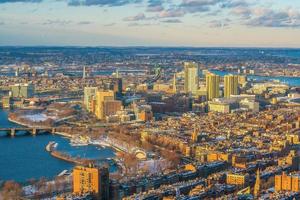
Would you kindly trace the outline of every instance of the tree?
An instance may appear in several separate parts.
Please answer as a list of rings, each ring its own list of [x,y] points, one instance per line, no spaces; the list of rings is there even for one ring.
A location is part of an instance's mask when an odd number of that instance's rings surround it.
[[[22,194],[22,190],[21,185],[13,181],[6,181],[4,184],[3,188],[2,188],[0,197],[3,197],[4,200],[17,200],[21,199]]]

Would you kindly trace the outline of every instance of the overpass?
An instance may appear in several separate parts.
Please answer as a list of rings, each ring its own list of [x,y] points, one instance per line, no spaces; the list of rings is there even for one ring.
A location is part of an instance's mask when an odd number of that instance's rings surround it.
[[[49,132],[53,134],[55,133],[56,129],[53,127],[34,127],[30,128],[26,127],[11,127],[9,128],[0,128],[0,132],[5,132],[6,134],[11,136],[15,136],[17,132],[26,132],[31,134],[32,135],[36,135],[43,132]]]

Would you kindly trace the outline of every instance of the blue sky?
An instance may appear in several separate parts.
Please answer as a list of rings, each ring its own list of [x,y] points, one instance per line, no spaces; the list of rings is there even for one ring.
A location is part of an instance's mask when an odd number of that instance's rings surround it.
[[[211,46],[238,47],[243,46],[256,47],[260,46],[267,47],[300,47],[300,0],[295,0],[0,0],[0,45],[47,45],[104,46]]]

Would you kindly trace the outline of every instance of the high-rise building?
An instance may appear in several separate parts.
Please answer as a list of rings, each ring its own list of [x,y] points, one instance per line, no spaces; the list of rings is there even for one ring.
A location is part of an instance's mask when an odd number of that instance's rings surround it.
[[[109,101],[104,101],[103,111],[103,115],[106,117],[107,116],[115,115],[116,113],[122,109],[122,102],[118,100],[107,100]]]
[[[34,96],[34,91],[35,89],[33,84],[16,84],[11,86],[11,96],[15,98],[30,98]]]
[[[234,75],[227,75],[225,76],[224,77],[224,97],[226,98],[230,98],[230,95],[238,95],[238,76]]]
[[[117,95],[121,95],[122,93],[122,89],[123,85],[122,82],[122,78],[111,78],[109,79],[103,83],[104,87],[104,90],[113,90]]]
[[[93,102],[96,98],[97,87],[85,87],[84,90],[84,103],[85,107],[89,112],[93,112],[94,109],[93,108],[94,102]]]
[[[196,63],[192,62],[188,62],[184,63],[184,87],[185,93],[190,93],[194,94],[197,92],[198,88],[198,70],[198,66]]]
[[[220,76],[216,75],[212,73],[207,73],[206,76],[206,84],[207,96],[207,100],[209,100],[209,101],[215,98],[219,98],[219,88],[220,80]]]
[[[105,119],[106,115],[105,114],[105,102],[107,101],[111,101],[115,100],[115,92],[110,90],[111,91],[97,91],[96,94],[95,114],[98,119]]]
[[[288,191],[299,192],[300,190],[300,177],[297,173],[297,175],[288,175],[283,172],[282,175],[276,175],[275,178],[275,190],[278,191]]]
[[[80,166],[76,166],[73,170],[73,193],[81,195],[85,194],[90,193],[94,195],[95,199],[100,200],[108,200],[109,198],[109,172],[107,168],[100,168],[94,167],[91,165],[87,167]]]

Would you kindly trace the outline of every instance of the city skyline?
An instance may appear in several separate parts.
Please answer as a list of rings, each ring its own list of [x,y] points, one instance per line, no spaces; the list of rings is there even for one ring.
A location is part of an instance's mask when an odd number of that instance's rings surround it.
[[[285,1],[267,0],[263,1],[231,0],[116,0],[109,1],[97,0],[17,0],[10,1],[5,0],[0,0],[0,46],[29,46],[42,45],[49,46],[184,46],[207,47],[290,47],[295,48],[300,47],[300,38],[296,36],[300,35],[300,3],[289,0]]]

